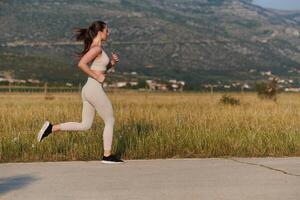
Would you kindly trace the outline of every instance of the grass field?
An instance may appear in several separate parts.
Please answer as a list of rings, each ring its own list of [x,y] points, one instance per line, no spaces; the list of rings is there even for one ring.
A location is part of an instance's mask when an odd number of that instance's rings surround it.
[[[222,94],[218,93],[213,95],[201,93],[150,93],[129,91],[107,93],[113,104],[116,119],[113,146],[113,150],[125,159],[179,158],[180,157],[216,157],[239,156],[243,157],[272,156],[300,156],[300,94],[279,94],[277,103],[272,101],[259,99],[255,93],[247,93],[243,94],[233,93],[231,95],[240,99],[242,105],[234,106],[219,104]],[[0,96],[0,162],[78,160],[99,160],[103,153],[102,134],[104,124],[97,114],[91,129],[84,132],[60,132],[47,138],[41,143],[37,143],[36,138],[38,132],[46,118],[55,123],[81,120],[81,98],[79,93],[71,94],[53,94],[54,99],[46,100],[44,94],[2,94]]]

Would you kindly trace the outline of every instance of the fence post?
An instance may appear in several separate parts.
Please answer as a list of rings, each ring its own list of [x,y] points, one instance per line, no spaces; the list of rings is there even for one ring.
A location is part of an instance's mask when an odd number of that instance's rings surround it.
[[[210,90],[212,96],[213,94],[213,85],[210,85]]]
[[[241,85],[241,93],[244,94],[244,85]]]
[[[11,82],[9,80],[9,93],[11,93]]]
[[[47,95],[47,82],[45,82],[44,87],[44,94]]]
[[[79,95],[81,92],[81,83],[79,83],[78,89]]]

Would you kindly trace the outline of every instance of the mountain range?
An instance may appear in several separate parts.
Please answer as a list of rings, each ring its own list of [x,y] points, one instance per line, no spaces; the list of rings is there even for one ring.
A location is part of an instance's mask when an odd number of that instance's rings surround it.
[[[14,0],[0,1],[0,31],[0,72],[7,73],[16,78],[26,79],[33,78],[50,82],[71,82],[76,83],[84,81],[87,77],[78,69],[74,53],[82,49],[82,44],[74,41],[72,29],[76,27],[88,27],[93,20],[103,20],[108,24],[110,32],[109,39],[103,47],[109,55],[113,50],[119,54],[120,60],[115,73],[110,76],[119,80],[128,80],[128,72],[137,72],[136,79],[159,79],[163,80],[174,79],[186,81],[190,88],[199,88],[201,84],[208,83],[242,81],[255,81],[263,78],[260,72],[271,70],[273,74],[281,77],[298,79],[297,71],[300,67],[300,12],[272,10],[263,8],[253,4],[250,0],[101,0]],[[295,69],[295,73],[290,72]]]

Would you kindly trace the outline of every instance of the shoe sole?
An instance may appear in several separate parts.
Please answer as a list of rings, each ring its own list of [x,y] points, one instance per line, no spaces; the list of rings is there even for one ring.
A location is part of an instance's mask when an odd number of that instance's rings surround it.
[[[38,134],[38,137],[37,138],[38,142],[41,142],[41,139],[45,131],[49,125],[51,123],[48,121],[46,121],[43,125],[41,129]]]
[[[122,164],[126,162],[119,162],[105,161],[101,161],[102,163],[107,164]]]

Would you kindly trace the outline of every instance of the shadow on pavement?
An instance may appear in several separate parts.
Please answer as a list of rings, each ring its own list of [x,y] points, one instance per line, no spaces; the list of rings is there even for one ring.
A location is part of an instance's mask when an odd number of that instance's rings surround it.
[[[19,189],[26,186],[26,185],[30,184],[38,179],[30,175],[20,175],[18,176],[8,177],[4,178],[0,178],[0,195],[4,194],[5,193],[10,192],[10,191]]]

